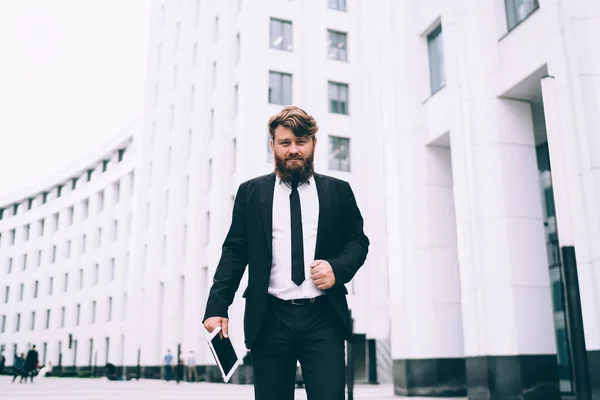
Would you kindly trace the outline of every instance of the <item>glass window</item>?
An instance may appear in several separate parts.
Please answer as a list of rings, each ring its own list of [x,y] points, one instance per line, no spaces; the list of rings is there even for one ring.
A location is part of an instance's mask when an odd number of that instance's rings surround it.
[[[331,9],[341,11],[346,11],[346,6],[347,8],[346,1],[347,0],[328,0],[328,8]]]
[[[270,104],[289,105],[292,101],[292,75],[290,74],[270,71],[269,74],[269,83],[268,96]]]
[[[507,22],[507,26],[509,31],[522,21],[526,19],[529,15],[539,7],[538,0],[505,0],[505,5]]]
[[[442,88],[445,84],[444,60],[442,34],[442,28],[440,24],[434,31],[427,36],[428,46],[431,94],[435,93]]]
[[[347,49],[347,34],[343,32],[328,30],[328,59],[341,61],[348,62]]]
[[[329,112],[339,114],[348,114],[348,85],[342,83],[328,82],[328,89]]]
[[[270,47],[276,49],[287,51],[292,51],[292,22],[271,18],[270,23]]]
[[[349,150],[350,139],[341,137],[329,136],[329,161],[328,165],[330,170],[346,171],[350,171],[350,148]]]

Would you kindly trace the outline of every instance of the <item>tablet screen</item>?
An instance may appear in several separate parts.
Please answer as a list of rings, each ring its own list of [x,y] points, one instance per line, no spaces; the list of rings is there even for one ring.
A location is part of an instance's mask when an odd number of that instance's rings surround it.
[[[224,374],[227,376],[232,369],[235,365],[238,359],[237,355],[233,347],[229,338],[220,338],[219,335],[216,335],[210,340],[216,354],[216,356],[219,360],[223,369]]]

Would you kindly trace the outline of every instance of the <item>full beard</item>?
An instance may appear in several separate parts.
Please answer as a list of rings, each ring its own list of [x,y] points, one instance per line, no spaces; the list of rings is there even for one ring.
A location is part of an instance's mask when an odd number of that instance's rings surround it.
[[[294,180],[296,180],[301,183],[306,183],[314,173],[314,153],[312,153],[305,159],[301,157],[285,159],[274,156],[275,164],[275,170],[282,181],[288,183]],[[298,163],[293,163],[289,168],[286,162],[290,160],[298,160]]]

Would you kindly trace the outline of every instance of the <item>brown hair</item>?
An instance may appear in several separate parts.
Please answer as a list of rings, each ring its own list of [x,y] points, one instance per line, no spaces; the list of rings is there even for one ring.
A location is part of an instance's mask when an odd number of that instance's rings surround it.
[[[271,140],[274,140],[276,128],[280,125],[291,129],[295,136],[300,137],[307,137],[314,138],[319,129],[314,118],[299,107],[293,106],[286,106],[277,114],[270,118],[268,124]]]

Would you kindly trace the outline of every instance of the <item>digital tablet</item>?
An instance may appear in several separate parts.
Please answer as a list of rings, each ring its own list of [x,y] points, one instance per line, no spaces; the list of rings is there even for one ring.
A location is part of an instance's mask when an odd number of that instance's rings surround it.
[[[239,365],[242,361],[237,355],[233,346],[229,338],[221,338],[218,333],[221,332],[221,326],[218,326],[209,336],[207,341],[216,362],[222,375],[224,382],[228,382]]]

